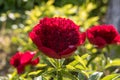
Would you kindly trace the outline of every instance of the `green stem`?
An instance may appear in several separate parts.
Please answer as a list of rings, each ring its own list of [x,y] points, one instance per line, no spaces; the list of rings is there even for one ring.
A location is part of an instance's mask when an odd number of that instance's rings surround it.
[[[93,54],[95,55],[91,57],[86,66],[88,67],[91,62],[99,55],[97,54]]]
[[[103,53],[105,60],[105,66],[108,62],[108,56],[106,52]]]
[[[93,55],[88,62],[86,66],[88,67],[93,60],[99,55],[101,54],[101,50],[98,50],[98,52],[94,54],[91,55]]]
[[[104,52],[105,64],[105,66],[108,62],[108,61],[110,50],[109,46],[106,47],[107,51],[108,52]]]
[[[62,69],[62,64],[63,64],[61,59],[57,59],[56,62],[56,69],[57,67],[56,71],[57,75],[57,80],[63,80],[62,77],[61,71]]]

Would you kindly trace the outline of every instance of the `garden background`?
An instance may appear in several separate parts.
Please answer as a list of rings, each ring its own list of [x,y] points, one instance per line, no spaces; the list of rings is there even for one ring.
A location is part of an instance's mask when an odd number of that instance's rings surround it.
[[[68,18],[75,22],[76,24],[80,25],[80,31],[83,32],[90,27],[94,25],[103,24],[114,24],[118,30],[119,32],[120,30],[120,0],[0,0],[0,72],[1,80],[3,76],[7,77],[13,75],[14,69],[14,68],[10,66],[9,61],[12,55],[14,55],[17,51],[36,50],[36,48],[29,37],[28,38],[28,33],[31,31],[35,24],[37,24],[39,20],[47,16],[48,17],[61,17]],[[120,72],[120,46],[110,46],[109,49],[109,55],[111,62],[113,59],[113,64],[106,64],[104,68],[102,67],[101,67],[103,60],[101,57],[102,56],[98,56],[93,62],[92,65],[94,65],[94,67],[92,67],[93,71],[99,72],[104,71],[105,75],[111,74],[115,74],[115,78]],[[80,57],[81,56],[85,54],[88,54],[88,55],[92,53],[94,55],[97,51],[97,49],[92,46],[87,40],[83,47],[81,48],[79,48],[76,52],[76,53],[80,53]],[[103,50],[106,51],[106,48]],[[41,58],[41,62],[43,61]],[[86,55],[83,57],[88,56]],[[73,60],[73,58],[70,59]],[[118,79],[119,80],[120,80],[120,78]],[[111,80],[113,79],[108,79]]]

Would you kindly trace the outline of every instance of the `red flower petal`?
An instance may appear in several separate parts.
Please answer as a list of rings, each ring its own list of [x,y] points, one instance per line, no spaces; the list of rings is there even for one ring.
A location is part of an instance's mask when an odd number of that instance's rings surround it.
[[[64,57],[62,58],[66,58],[72,55],[73,53],[77,48],[76,47],[71,45],[72,46],[68,46],[70,47],[68,48],[62,52],[58,54],[60,55],[60,58]]]
[[[24,72],[24,68],[26,68],[22,65],[21,64],[18,68],[17,66],[17,70],[18,74],[20,74]]]
[[[22,65],[25,64],[27,64],[25,65],[29,64],[34,56],[35,53],[27,51],[27,52],[24,53],[20,60],[20,61]]]
[[[20,65],[20,61],[21,57],[23,54],[21,52],[17,52],[14,56],[12,56],[10,60],[10,64],[14,66],[14,67],[18,67]]]
[[[113,44],[117,44],[120,45],[120,35],[116,36],[114,40],[113,39]]]
[[[34,31],[32,32],[30,32],[29,35],[32,40],[38,47],[38,48],[42,46],[41,39],[40,41],[39,36],[36,35]]]
[[[82,33],[80,35],[80,45],[84,43],[86,39],[86,32]]]
[[[40,50],[46,55],[52,58],[58,58],[56,59],[60,58],[60,56],[52,50],[46,47],[39,47]]]
[[[31,61],[31,65],[35,65],[39,63],[39,58],[37,58]]]
[[[102,47],[106,46],[106,44],[107,44],[105,40],[100,37],[96,37],[93,41],[90,42],[94,43],[97,48],[104,48]]]

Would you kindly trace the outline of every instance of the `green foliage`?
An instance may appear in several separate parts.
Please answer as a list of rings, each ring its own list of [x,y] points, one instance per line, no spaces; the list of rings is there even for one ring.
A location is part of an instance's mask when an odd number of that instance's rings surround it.
[[[116,60],[111,60],[110,63],[109,63],[104,67],[107,68],[115,66],[120,66],[120,59],[114,59]]]
[[[5,1],[1,0],[0,3],[0,8],[1,8],[3,4],[5,6],[1,12],[0,17],[0,23],[1,25],[0,29],[2,30],[0,33],[4,34],[4,35],[8,34],[13,38],[10,38],[11,45],[10,43],[9,48],[11,46],[10,45],[15,46],[14,48],[10,48],[15,51],[11,51],[11,54],[12,53],[18,50],[18,51],[33,50],[38,51],[36,47],[33,43],[29,38],[28,35],[31,30],[39,21],[39,19],[41,19],[44,17],[61,17],[68,18],[72,20],[77,24],[80,26],[80,31],[84,31],[93,25],[98,25],[100,20],[101,22],[101,17],[104,16],[106,9],[107,0],[102,0],[98,1],[94,0],[74,0],[76,1],[70,0],[50,0],[46,1],[42,0],[32,0],[28,1],[24,0],[20,0],[16,1],[12,0],[7,0]],[[41,58],[40,63],[33,68],[32,66],[32,70],[29,66],[26,69],[24,74],[18,75],[16,71],[16,70],[11,69],[15,72],[8,74],[8,78],[11,80],[31,80],[35,79],[50,80],[119,80],[120,78],[120,73],[119,75],[120,67],[119,69],[120,63],[120,59],[114,58],[116,59],[111,59],[111,51],[108,50],[116,50],[116,53],[120,52],[119,51],[119,47],[116,49],[110,46],[110,49],[106,48],[99,50],[97,49],[87,41],[86,42],[84,46],[79,47],[73,56],[67,59],[63,59],[59,60],[46,57],[41,53],[43,52],[38,52],[38,56],[39,54]],[[24,9],[21,11],[15,9],[17,9]],[[5,50],[7,48],[1,47]],[[5,38],[3,39],[7,42]],[[16,5],[17,7],[14,6]],[[4,11],[7,10],[9,11]],[[6,33],[5,31],[6,28]]]
[[[102,80],[120,80],[120,74],[112,74],[107,76],[106,75],[103,79],[102,77]]]
[[[93,73],[91,76],[90,74],[90,78],[87,80],[100,80],[100,76],[101,77],[103,73],[101,72],[97,72]]]

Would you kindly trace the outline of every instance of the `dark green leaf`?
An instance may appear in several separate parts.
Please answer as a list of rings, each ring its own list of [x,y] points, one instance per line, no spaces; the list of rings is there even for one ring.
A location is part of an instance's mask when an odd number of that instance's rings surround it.
[[[95,72],[91,75],[90,76],[88,80],[100,80],[100,76],[101,77],[103,73],[101,72]]]

